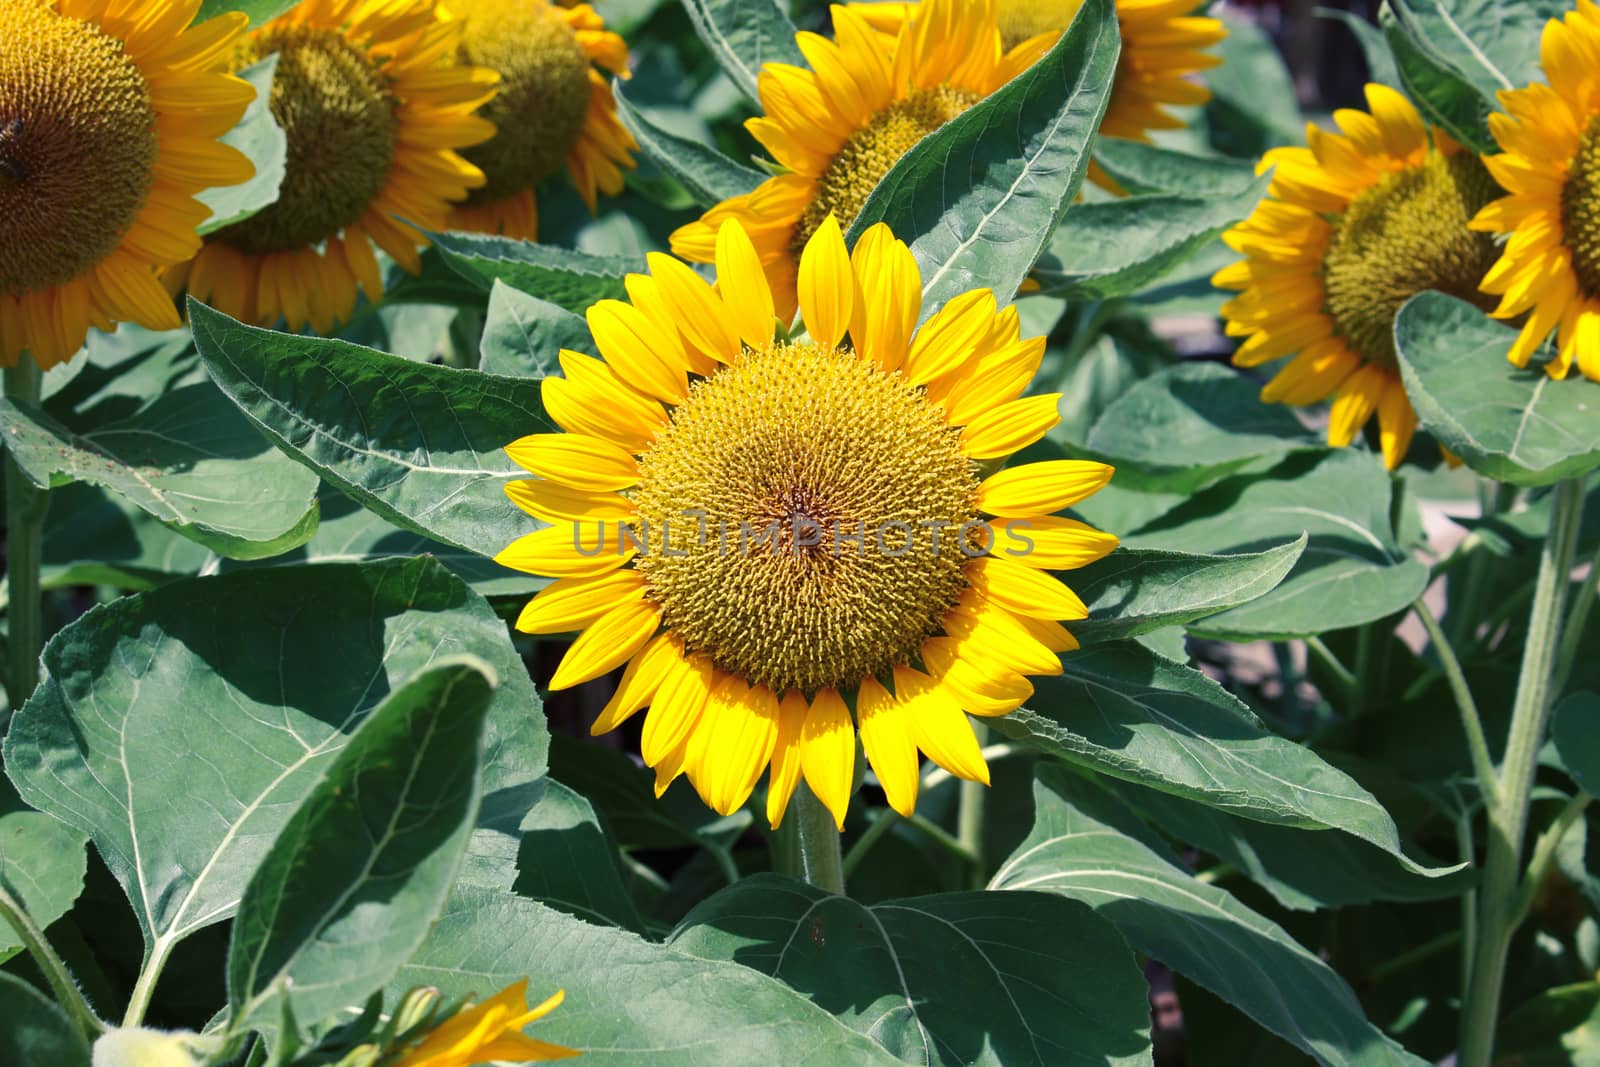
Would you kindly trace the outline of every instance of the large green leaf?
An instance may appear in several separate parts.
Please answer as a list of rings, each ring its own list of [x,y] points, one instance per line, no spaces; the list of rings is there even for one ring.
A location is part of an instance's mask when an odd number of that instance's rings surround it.
[[[694,909],[674,933],[668,944],[703,959],[736,961],[779,979],[906,1062],[933,1065],[1070,1065],[1151,1063],[1148,989],[1121,936],[1088,908],[1039,894],[951,893],[865,906],[809,885],[772,875],[757,875],[715,895]]]
[[[419,984],[439,988],[446,998],[473,993],[484,997],[531,975],[530,993],[536,1000],[564,987],[565,1003],[534,1027],[536,1037],[582,1050],[585,1067],[647,1063],[661,1067],[744,1067],[757,1062],[801,1067],[894,1067],[898,1060],[780,982],[742,965],[703,961],[613,927],[594,926],[529,900],[482,887],[460,886],[424,945],[390,985],[395,994]]]
[[[796,29],[775,0],[682,0],[697,33],[730,79],[752,101],[758,101],[757,76],[762,66],[770,62],[785,63],[805,68],[807,64],[796,43]]]
[[[1036,691],[1027,708],[990,721],[991,728],[1057,757],[1107,775],[1212,806],[1243,817],[1283,826],[1341,830],[1400,856],[1399,833],[1387,812],[1365,788],[1305,747],[1267,731],[1240,701],[1203,673],[1165,659],[1133,642],[1100,645],[1065,657],[1063,675],[1034,680]]]
[[[48,1065],[52,1067],[91,1067],[90,1048],[81,1031],[50,998],[14,975],[0,971],[0,1063],[11,1065]]]
[[[1517,330],[1491,319],[1471,305],[1440,293],[1423,292],[1402,307],[1395,330],[1401,370],[1409,397],[1423,426],[1475,470],[1491,478],[1520,485],[1543,485],[1568,478],[1600,465],[1600,385],[1575,372],[1565,381],[1554,380],[1537,367],[1516,368],[1505,358]]]
[[[480,797],[479,751],[486,709],[498,680],[492,667],[474,656],[444,657],[398,685],[358,729],[278,835],[246,887],[232,929],[227,970],[231,1033],[252,1027],[271,1033],[285,1009],[307,1023],[331,1018],[383,986],[422,942],[444,905],[473,828]]]
[[[732,159],[710,145],[676,134],[653,121],[630,97],[619,80],[614,89],[620,119],[637,140],[641,153],[684,186],[699,206],[708,207],[726,199],[750,192],[763,180],[764,174]]]
[[[315,477],[275,450],[214,386],[200,382],[167,392],[125,419],[73,429],[33,405],[0,400],[0,428],[10,453],[30,480],[43,487],[82,480],[115,492],[180,533],[226,556],[252,558],[274,555],[304,542],[316,530]]]
[[[1422,41],[1407,31],[1394,15],[1392,7],[1385,6],[1380,13],[1384,35],[1394,59],[1400,86],[1427,122],[1442,129],[1463,144],[1481,152],[1493,152],[1496,147],[1487,127],[1487,116],[1492,109],[1492,103],[1461,74]]]
[[[1118,467],[1119,480],[1145,490],[1186,492],[1208,485],[1247,463],[1296,451],[1323,447],[1319,438],[1308,430],[1287,406],[1261,403],[1258,384],[1236,371],[1215,363],[1181,363],[1153,374],[1129,388],[1099,415],[1087,438],[1087,449]]]
[[[9,782],[0,777],[0,886],[5,887],[42,929],[64,916],[82,891],[87,863],[87,835],[51,816],[27,808],[16,795]],[[15,930],[0,918],[0,963],[23,948]]]
[[[294,6],[295,0],[203,0],[194,22],[199,23],[221,14],[238,11],[249,15],[251,26],[257,26]]]
[[[1084,646],[1147,633],[1168,626],[1187,624],[1250,601],[1278,586],[1305,550],[1303,537],[1259,552],[1212,556],[1152,550],[1120,550],[1097,562],[1062,576],[1090,609],[1089,619],[1069,624],[1073,634]]]
[[[1033,273],[1044,292],[1077,300],[1103,300],[1139,291],[1162,277],[1248,215],[1265,192],[1271,177],[1264,175],[1239,192],[1226,195],[1165,195],[1139,196],[1079,205],[1068,210]]]
[[[275,202],[285,174],[287,138],[274,119],[269,106],[270,93],[278,56],[273,54],[239,71],[238,75],[256,89],[256,97],[237,126],[221,138],[223,142],[237,149],[250,158],[255,166],[255,174],[250,180],[237,185],[210,189],[198,194],[197,199],[211,209],[211,217],[198,229],[201,234],[213,232],[250,216]]]
[[[504,446],[521,436],[551,429],[539,399],[540,382],[414,362],[340,341],[282,334],[247,326],[192,301],[191,316],[197,345],[218,385],[274,444],[332,484],[393,523],[456,547],[492,556],[535,524],[504,496],[505,483],[524,474],[504,453]]]
[[[465,280],[487,292],[496,279],[580,315],[599,299],[627,299],[624,278],[628,272],[642,269],[645,264],[614,256],[604,256],[505,238],[478,234],[446,233],[430,235],[440,257]]]
[[[95,608],[59,633],[45,649],[46,680],[13,721],[4,748],[5,766],[26,802],[86,832],[127,893],[151,953],[164,955],[186,936],[232,914],[247,881],[285,822],[391,687],[443,656],[467,652],[487,660],[502,680],[489,714],[481,837],[497,840],[525,814],[542,788],[548,739],[535,690],[493,609],[432,559],[413,559],[367,564],[265,569],[183,581]],[[174,798],[205,797],[205,804],[173,803]]]
[[[1197,634],[1232,640],[1304,636],[1357,625],[1404,610],[1424,590],[1428,567],[1406,555],[1396,542],[1390,519],[1391,483],[1380,462],[1373,455],[1346,449],[1325,454],[1293,456],[1263,476],[1235,475],[1207,489],[1189,501],[1123,538],[1130,546],[1206,552],[1246,551],[1307,533],[1309,543],[1292,572],[1278,587],[1246,604],[1212,616],[1190,628]]]
[[[197,574],[212,558],[211,552],[197,542],[177,534],[144,511],[89,484],[78,482],[52,490],[46,519],[41,577],[44,588],[102,584],[128,590],[145,590],[177,577]]]
[[[1513,6],[1493,0],[1387,0],[1395,19],[1425,51],[1457,72],[1491,104],[1498,92],[1544,80],[1539,56],[1541,33],[1548,20],[1560,17],[1573,9],[1561,0],[1534,0]]]
[[[514,377],[542,378],[561,374],[558,359],[561,349],[571,349],[595,356],[597,352],[586,321],[578,315],[505,284],[497,279],[491,290],[480,343],[480,368],[484,373]]]
[[[1113,138],[1100,138],[1095,145],[1095,158],[1104,170],[1130,193],[1170,193],[1190,196],[1227,197],[1243,194],[1256,183],[1253,167],[1248,162],[1224,157],[1198,156],[1153,144]]]
[[[619,851],[586,798],[557,782],[550,782],[538,804],[520,821],[521,841],[512,858],[514,866],[502,887],[594,922],[609,923],[642,932],[643,923],[622,879]],[[473,884],[493,884],[479,880]]]
[[[1095,132],[1108,102],[1121,41],[1110,0],[1086,0],[1058,44],[1029,70],[919,142],[889,172],[871,194],[851,226],[849,242],[874,223],[887,222],[899,238],[908,242],[920,265],[924,284],[924,314],[929,314],[953,296],[975,288],[992,288],[1002,301],[1009,300],[1027,276],[1081,186]]]
[[[1366,1019],[1350,987],[1330,968],[1276,925],[1221,890],[1193,878],[1142,825],[1106,795],[1058,768],[1043,767],[1035,787],[1036,821],[1027,839],[995,874],[990,889],[1052,891],[1085,902],[1120,929],[1134,946],[1215,993],[1324,1064],[1342,1067],[1422,1066],[1423,1062],[1397,1046]]]

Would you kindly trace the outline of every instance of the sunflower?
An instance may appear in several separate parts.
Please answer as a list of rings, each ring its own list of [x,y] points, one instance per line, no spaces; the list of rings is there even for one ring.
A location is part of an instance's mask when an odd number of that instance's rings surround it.
[[[1208,90],[1194,75],[1222,63],[1221,57],[1203,51],[1221,41],[1228,32],[1220,20],[1190,13],[1204,5],[1204,0],[1117,0],[1116,9],[1121,48],[1108,108],[1099,129],[1100,136],[1148,141],[1150,130],[1182,129],[1186,124],[1168,109],[1173,106],[1197,106],[1211,98]],[[1045,47],[1053,46],[1081,8],[1081,0],[995,0],[1003,45],[1009,49],[1041,37]],[[858,2],[850,5],[881,32],[898,33],[916,3],[894,2]],[[1104,187],[1117,189],[1113,180],[1096,165],[1091,165],[1089,177]]]
[[[255,30],[234,58],[239,68],[275,52],[278,56],[270,106],[288,141],[285,174],[277,202],[259,213],[210,236],[186,274],[189,293],[242,320],[270,326],[281,317],[296,331],[308,323],[324,334],[353,311],[359,286],[374,301],[382,295],[382,279],[373,243],[415,274],[424,237],[414,226],[445,229],[452,202],[484,183],[483,173],[456,150],[488,140],[495,127],[472,112],[493,96],[498,78],[492,71],[456,64],[460,24],[440,18],[431,0],[304,0],[285,14]]]
[[[830,214],[848,227],[884,174],[917,142],[1024,70],[1047,49],[1043,38],[1003,50],[993,0],[929,0],[906,18],[896,37],[887,41],[853,8],[833,6],[835,41],[802,31],[796,40],[814,70],[771,62],[762,68],[757,82],[765,115],[747,121],[746,127],[786,172],[765,181],[750,193],[725,200],[671,235],[673,253],[694,262],[713,263],[722,221],[736,218],[755,243],[781,318],[792,319],[796,304],[796,274],[800,251]]]
[[[1400,307],[1418,292],[1433,289],[1488,307],[1478,287],[1496,256],[1492,239],[1468,228],[1469,219],[1501,192],[1481,161],[1438,129],[1429,131],[1412,105],[1396,91],[1373,83],[1365,88],[1369,111],[1342,109],[1333,114],[1341,134],[1307,126],[1309,147],[1276,148],[1264,155],[1257,171],[1274,170],[1269,194],[1246,220],[1224,234],[1228,245],[1248,258],[1221,269],[1212,279],[1218,287],[1244,291],[1223,305],[1228,335],[1246,338],[1232,357],[1236,366],[1251,367],[1297,353],[1261,390],[1264,401],[1308,406],[1333,396],[1328,442],[1337,448],[1349,444],[1376,412],[1383,459],[1390,470],[1399,465],[1407,450],[1417,422],[1398,373],[1392,326]]]
[[[246,23],[243,15],[226,15],[189,29],[201,0],[6,0],[0,4],[0,363],[14,367],[24,350],[47,369],[79,350],[90,326],[108,330],[118,321],[133,321],[158,330],[182,324],[155,270],[188,259],[200,245],[196,229],[211,213],[194,195],[212,186],[238,184],[254,175],[250,159],[216,140],[236,124],[255,95],[251,86],[223,71],[228,51]]]
[[[384,1061],[386,1067],[462,1067],[494,1061],[539,1062],[568,1058],[579,1054],[574,1050],[525,1036],[521,1030],[530,1023],[543,1017],[562,1003],[565,993],[559,991],[531,1010],[526,1007],[527,978],[510,985],[490,999],[463,1007],[401,1053],[398,1059]]]
[[[614,197],[623,189],[622,168],[632,168],[635,141],[617,119],[616,104],[609,82],[596,66],[628,78],[628,48],[620,36],[606,29],[603,19],[587,4],[557,7],[544,0],[473,0],[460,6],[462,62],[495,70],[501,77],[501,92],[483,111],[499,130],[493,139],[462,154],[487,176],[452,213],[450,228],[488,232],[529,240],[537,239],[536,185],[566,165],[579,192],[592,213],[596,209],[598,192]]]
[[[1553,331],[1558,331],[1555,357],[1544,365],[1549,376],[1564,379],[1575,360],[1584,376],[1600,381],[1600,9],[1590,0],[1579,0],[1577,9],[1545,24],[1541,42],[1541,62],[1549,83],[1501,92],[1498,99],[1508,113],[1489,115],[1490,130],[1504,153],[1485,158],[1488,169],[1509,194],[1484,207],[1471,222],[1473,229],[1510,236],[1481,288],[1502,298],[1491,314],[1501,318],[1528,316],[1507,356],[1520,368]]]
[[[1062,460],[1019,465],[982,476],[1056,424],[1059,394],[1020,397],[1043,357],[1044,339],[1021,340],[1015,308],[1000,310],[988,289],[956,296],[918,328],[922,279],[908,248],[880,223],[848,255],[837,219],[830,215],[809,239],[799,263],[798,298],[808,335],[800,340],[774,340],[775,305],[756,246],[735,219],[723,220],[716,243],[717,289],[671,256],[651,255],[651,273],[626,279],[631,302],[602,301],[587,316],[603,361],[563,351],[563,376],[543,382],[545,409],[565,433],[531,435],[508,446],[510,457],[539,478],[509,484],[510,498],[549,527],[516,540],[495,559],[515,569],[556,579],[522,611],[516,626],[532,634],[582,630],[559,665],[551,688],[567,688],[627,664],[619,687],[592,728],[608,732],[648,705],[641,748],[661,790],[684,773],[710,807],[725,814],[740,808],[769,764],[768,818],[777,825],[801,776],[842,824],[852,788],[856,730],[893,808],[910,815],[918,792],[918,748],[956,776],[987,782],[988,772],[964,712],[991,717],[1017,708],[1033,691],[1025,675],[1060,673],[1059,653],[1077,646],[1059,620],[1085,617],[1083,602],[1047,571],[1079,566],[1111,551],[1117,539],[1054,513],[1096,492],[1112,474],[1104,464]]]

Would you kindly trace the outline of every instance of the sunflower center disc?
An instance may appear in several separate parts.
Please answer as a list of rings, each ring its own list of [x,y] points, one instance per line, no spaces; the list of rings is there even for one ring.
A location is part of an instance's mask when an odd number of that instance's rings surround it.
[[[1468,220],[1501,192],[1476,156],[1463,152],[1448,156],[1431,150],[1423,164],[1390,174],[1354,199],[1337,223],[1322,265],[1326,303],[1339,335],[1367,360],[1392,370],[1397,367],[1392,326],[1400,307],[1418,292],[1432,288],[1488,309],[1496,302],[1478,290],[1478,284],[1497,256],[1493,236],[1467,229]]]
[[[849,227],[880,180],[917,142],[978,102],[982,96],[967,89],[943,85],[921,90],[907,99],[894,103],[851,136],[824,172],[816,199],[804,210],[792,247],[797,254],[830,213],[836,215],[842,227]]]
[[[90,24],[58,14],[39,0],[4,0],[0,10],[0,134],[0,294],[16,295],[68,282],[112,252],[137,217],[151,187],[157,148],[155,113],[143,75],[125,53],[121,43]]]
[[[272,114],[285,133],[288,149],[279,200],[253,217],[219,232],[215,238],[251,254],[261,254],[313,246],[358,221],[387,184],[396,148],[397,105],[377,64],[335,30],[304,25],[265,29],[252,36],[238,62],[241,67],[273,53],[279,54],[269,102]]]
[[[1580,140],[1578,150],[1571,162],[1568,178],[1562,190],[1562,228],[1566,244],[1572,255],[1573,268],[1584,296],[1600,296],[1600,115],[1590,120]]]
[[[997,13],[1003,44],[1007,50],[1040,34],[1065,30],[1081,5],[1080,0],[998,0]]]
[[[957,449],[957,434],[916,388],[852,354],[805,344],[752,352],[693,386],[666,429],[641,459],[641,482],[633,497],[649,544],[636,563],[669,628],[682,635],[689,650],[708,652],[719,667],[779,692],[789,689],[852,688],[862,679],[910,661],[966,587],[961,524],[974,520],[977,483],[973,466]]]
[[[487,183],[469,194],[468,204],[489,203],[531,187],[558,171],[583,132],[591,94],[590,63],[573,30],[542,2],[522,0],[480,0],[467,6],[461,48],[463,62],[496,70],[502,79],[499,93],[480,112],[497,126],[498,132],[490,141],[463,151],[464,156],[483,170]]]

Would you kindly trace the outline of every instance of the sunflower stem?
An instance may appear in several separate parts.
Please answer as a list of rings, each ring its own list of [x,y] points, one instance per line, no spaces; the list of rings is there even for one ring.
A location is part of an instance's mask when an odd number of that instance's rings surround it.
[[[794,827],[794,869],[785,871],[829,893],[844,894],[844,881],[840,834],[829,811],[802,780],[798,785],[789,805],[787,823]]]
[[[1484,803],[1494,807],[1498,802],[1498,786],[1497,773],[1489,751],[1476,704],[1452,645],[1423,597],[1418,597],[1413,606],[1429,637],[1435,653],[1443,668],[1458,712],[1480,788],[1484,790]]]
[[[0,924],[9,924],[39,968],[54,993],[58,1003],[89,1040],[93,1041],[105,1028],[73,979],[66,965],[50,944],[43,931],[21,905],[0,880]]]
[[[1521,857],[1539,750],[1544,742],[1551,701],[1551,684],[1569,575],[1573,565],[1584,494],[1583,476],[1562,482],[1556,489],[1548,535],[1543,546],[1506,749],[1498,777],[1498,798],[1489,808],[1487,845],[1469,987],[1462,1014],[1461,1067],[1488,1067],[1491,1061],[1506,962],[1512,937],[1521,918],[1516,911],[1521,894]]]
[[[43,639],[40,579],[43,525],[48,502],[47,491],[36,486],[7,450],[5,471],[8,646],[7,690],[12,713],[21,707],[37,686],[39,658]],[[27,353],[21,354],[16,366],[4,370],[4,395],[9,399],[37,405],[41,392],[41,370]]]

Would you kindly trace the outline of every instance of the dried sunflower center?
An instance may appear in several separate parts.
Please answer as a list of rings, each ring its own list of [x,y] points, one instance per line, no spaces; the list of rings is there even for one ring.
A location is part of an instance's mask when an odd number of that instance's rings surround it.
[[[0,294],[16,295],[68,282],[113,251],[136,218],[151,188],[157,151],[155,112],[143,75],[125,53],[122,43],[86,22],[60,15],[38,0],[0,1],[0,149]]]
[[[708,652],[719,667],[774,690],[849,687],[913,658],[966,587],[962,524],[975,521],[976,472],[957,447],[957,435],[917,388],[846,351],[805,344],[752,352],[693,387],[666,429],[641,459],[641,482],[634,495],[641,531],[651,541],[636,563],[669,628],[682,635],[689,650]]]
[[[1465,152],[1448,156],[1431,150],[1423,164],[1390,174],[1354,199],[1337,222],[1322,267],[1327,312],[1334,318],[1337,333],[1367,360],[1393,370],[1396,366],[1392,324],[1401,306],[1417,293],[1431,288],[1487,308],[1495,304],[1477,286],[1497,256],[1492,236],[1467,229],[1467,223],[1482,206],[1502,194],[1477,157]]]
[[[381,71],[368,54],[334,30],[301,25],[266,29],[253,35],[240,56],[240,67],[276,52],[278,56],[269,105],[287,140],[285,171],[278,201],[250,219],[220,231],[216,238],[244,251],[257,254],[291,250],[317,244],[358,221],[386,185],[395,154],[398,106]]]
[[[824,172],[816,199],[804,210],[792,247],[797,254],[830,213],[837,216],[842,226],[849,227],[880,180],[917,142],[981,100],[980,94],[960,87],[942,85],[923,90],[890,106],[851,136]]]
[[[1039,34],[1062,31],[1068,26],[1081,4],[1081,0],[998,0],[997,12],[1004,48],[1009,49]]]
[[[495,138],[462,153],[485,172],[486,184],[470,193],[468,204],[491,202],[529,188],[558,171],[583,131],[591,96],[590,63],[572,28],[544,3],[524,0],[479,0],[467,7],[460,54],[465,63],[491,68],[502,76],[500,92],[480,112],[498,127]]]
[[[1565,242],[1572,255],[1573,267],[1584,295],[1591,297],[1600,296],[1600,115],[1591,119],[1580,140],[1579,147],[1571,162],[1567,180],[1562,189],[1562,228]]]

